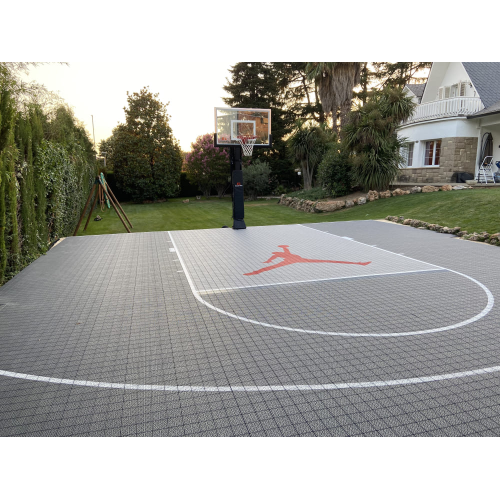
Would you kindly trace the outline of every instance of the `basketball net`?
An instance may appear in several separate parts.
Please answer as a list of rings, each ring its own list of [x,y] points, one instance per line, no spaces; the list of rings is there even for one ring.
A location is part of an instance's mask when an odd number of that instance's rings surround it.
[[[238,136],[237,139],[240,144],[242,148],[243,154],[243,156],[252,156],[253,150],[254,145],[256,141],[256,137],[254,136]]]

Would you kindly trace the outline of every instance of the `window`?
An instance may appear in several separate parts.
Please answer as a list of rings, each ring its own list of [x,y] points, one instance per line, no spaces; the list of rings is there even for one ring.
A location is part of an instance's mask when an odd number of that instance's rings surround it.
[[[425,146],[424,166],[439,166],[441,144],[441,140],[434,140],[432,141],[426,141]]]
[[[406,145],[401,148],[400,152],[403,158],[403,168],[411,168],[413,165],[414,143],[407,143]]]
[[[414,143],[409,143],[407,149],[407,167],[412,167],[413,163],[413,157],[414,147]]]
[[[462,97],[466,96],[467,90],[467,85],[470,82],[459,82],[453,85],[445,87],[440,87],[438,90],[438,100],[446,99],[451,98],[458,97]]]

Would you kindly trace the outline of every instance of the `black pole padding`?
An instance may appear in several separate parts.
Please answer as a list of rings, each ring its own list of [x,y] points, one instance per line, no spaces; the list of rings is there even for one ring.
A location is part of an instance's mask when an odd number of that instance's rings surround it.
[[[233,211],[233,229],[246,229],[246,225],[244,221],[244,199],[243,176],[241,156],[242,154],[242,149],[239,145],[230,147],[231,175],[233,191],[232,197]]]

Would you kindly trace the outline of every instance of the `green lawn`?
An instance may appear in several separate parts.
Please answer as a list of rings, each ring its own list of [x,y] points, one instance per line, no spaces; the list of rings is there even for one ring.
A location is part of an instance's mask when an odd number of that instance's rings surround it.
[[[492,233],[500,231],[500,189],[493,188],[416,194],[384,199],[332,213],[312,214],[302,212],[277,204],[277,200],[259,200],[245,203],[245,221],[248,226],[271,225],[338,221],[372,219],[381,219],[389,215],[403,216],[448,226],[460,226],[463,230],[480,232],[485,231]],[[231,227],[231,201],[229,197],[222,200],[215,198],[208,200],[191,199],[188,204],[182,203],[181,199],[172,199],[162,203],[138,205],[125,203],[123,207],[134,227],[133,232],[143,232],[188,229],[220,228],[224,225]],[[102,212],[97,209],[92,217],[98,214],[103,218],[100,222],[91,221],[86,232],[82,233],[85,218],[77,235],[109,234],[126,232],[113,209]]]

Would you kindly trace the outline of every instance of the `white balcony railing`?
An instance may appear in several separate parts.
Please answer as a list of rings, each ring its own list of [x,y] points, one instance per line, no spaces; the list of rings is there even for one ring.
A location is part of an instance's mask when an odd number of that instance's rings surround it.
[[[451,98],[429,102],[417,105],[414,113],[411,118],[404,122],[404,124],[408,124],[423,121],[442,118],[460,116],[465,116],[473,114],[484,108],[479,97],[456,97],[455,98]]]

